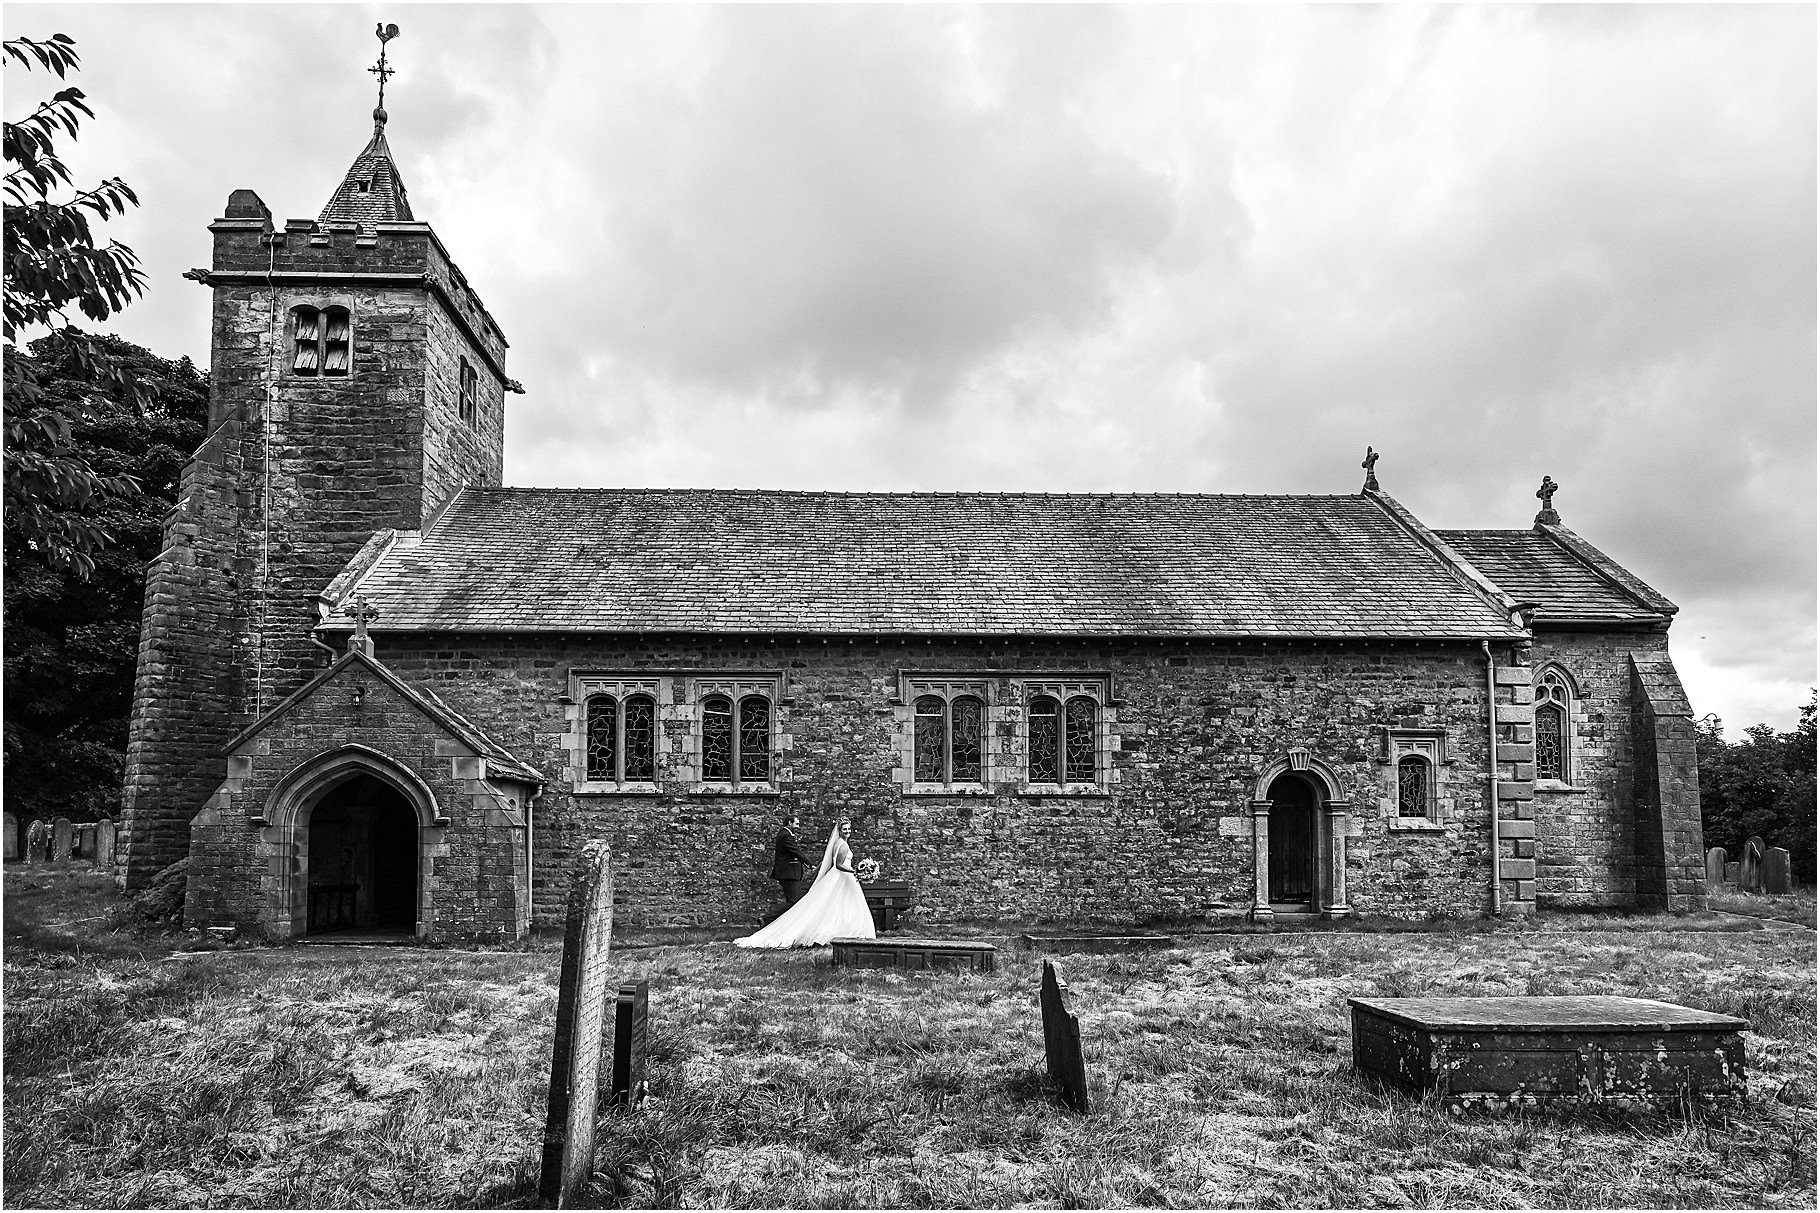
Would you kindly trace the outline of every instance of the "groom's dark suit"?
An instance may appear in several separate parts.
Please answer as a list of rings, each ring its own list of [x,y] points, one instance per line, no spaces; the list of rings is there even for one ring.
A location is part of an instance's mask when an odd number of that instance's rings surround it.
[[[775,839],[772,878],[780,883],[786,899],[786,908],[794,905],[803,895],[809,884],[809,866],[815,862],[799,843],[789,826],[785,825],[778,830]]]

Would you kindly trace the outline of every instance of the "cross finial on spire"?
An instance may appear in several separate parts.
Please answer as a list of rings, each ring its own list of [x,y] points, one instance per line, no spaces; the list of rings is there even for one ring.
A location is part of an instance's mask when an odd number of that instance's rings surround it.
[[[1375,475],[1375,464],[1381,455],[1368,445],[1366,457],[1360,466],[1366,471],[1366,479],[1363,487],[1364,491],[1379,491],[1380,486]]]
[[[388,118],[384,107],[384,91],[387,80],[397,72],[387,65],[387,50],[386,43],[400,35],[399,27],[395,24],[377,23],[375,33],[381,44],[381,53],[378,63],[373,67],[366,70],[378,77],[378,103],[374,111],[374,118],[376,125],[383,125]]]
[[[1552,503],[1552,498],[1559,486],[1546,474],[1535,496],[1542,501],[1542,508],[1537,515],[1535,521],[1536,525],[1559,525],[1561,520]]]
[[[367,629],[370,622],[380,617],[380,611],[370,605],[364,595],[357,595],[352,604],[344,608],[342,613],[355,621],[355,630],[349,641],[350,650],[357,649],[371,657],[372,645]]]

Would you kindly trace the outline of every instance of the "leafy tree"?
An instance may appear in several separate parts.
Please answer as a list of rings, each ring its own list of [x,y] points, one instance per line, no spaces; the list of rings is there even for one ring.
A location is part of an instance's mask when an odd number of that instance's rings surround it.
[[[1731,857],[1739,856],[1749,836],[1761,835],[1769,845],[1788,849],[1794,874],[1802,883],[1814,883],[1816,846],[1815,827],[1816,796],[1815,739],[1817,699],[1810,697],[1795,731],[1778,734],[1769,724],[1746,728],[1743,742],[1726,743],[1720,719],[1709,715],[1699,723],[1697,737],[1703,826],[1708,846],[1723,846]]]
[[[61,815],[88,819],[116,809],[122,780],[146,569],[161,546],[163,518],[175,503],[181,471],[204,434],[208,394],[206,377],[187,359],[166,361],[118,337],[85,335],[81,344],[49,336],[32,344],[29,353],[11,352],[38,388],[42,407],[70,419],[63,457],[80,461],[100,479],[132,479],[143,488],[132,495],[106,494],[69,504],[45,503],[59,524],[70,520],[109,533],[115,542],[92,553],[86,575],[56,560],[46,547],[8,525],[4,545],[4,694],[5,806],[21,819]],[[116,374],[98,382],[92,377],[97,353]]]
[[[50,564],[85,577],[95,570],[94,554],[111,540],[92,504],[138,492],[131,476],[101,474],[76,452],[73,433],[80,413],[46,395],[36,375],[39,359],[21,357],[13,345],[22,333],[48,328],[48,339],[62,347],[54,362],[78,367],[82,381],[109,387],[142,405],[143,393],[95,336],[71,328],[68,310],[72,306],[94,321],[105,320],[144,291],[144,278],[133,250],[115,241],[97,247],[90,217],[103,221],[139,204],[132,190],[117,177],[59,199],[52,196],[72,185],[72,174],[55,149],[59,138],[75,138],[82,117],[94,117],[80,89],[66,86],[17,122],[4,123],[5,192],[4,211],[5,468],[4,503],[7,535],[40,549]],[[80,63],[72,39],[59,33],[44,41],[25,38],[4,41],[5,63],[50,70],[61,80]]]

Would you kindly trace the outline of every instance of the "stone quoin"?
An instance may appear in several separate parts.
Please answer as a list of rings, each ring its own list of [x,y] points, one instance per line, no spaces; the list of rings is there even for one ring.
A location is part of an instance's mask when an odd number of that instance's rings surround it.
[[[333,929],[500,940],[561,921],[567,865],[591,841],[610,842],[621,921],[642,925],[752,925],[777,911],[769,848],[781,810],[794,805],[814,846],[839,815],[854,819],[854,849],[912,892],[916,919],[1149,920],[1233,915],[1282,924],[1356,915],[1521,914],[1544,904],[1702,909],[1707,885],[1690,710],[1667,652],[1675,605],[1563,525],[1550,479],[1532,526],[1508,530],[1432,531],[1381,487],[1375,450],[1359,491],[1302,495],[760,492],[502,488],[507,339],[433,230],[412,212],[380,110],[371,137],[317,219],[280,221],[252,190],[234,190],[214,224],[212,264],[188,275],[213,295],[210,432],[189,465],[148,580],[115,873],[129,889],[187,855],[187,919],[282,939]]]

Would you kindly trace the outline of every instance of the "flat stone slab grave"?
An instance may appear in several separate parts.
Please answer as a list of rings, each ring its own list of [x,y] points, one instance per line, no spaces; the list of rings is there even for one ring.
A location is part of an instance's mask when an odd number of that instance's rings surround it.
[[[1745,1093],[1744,1048],[1740,1033],[1750,1027],[1746,1020],[1653,1000],[1606,996],[1461,998],[1350,998],[1354,1067],[1413,1092],[1437,1091],[1444,1104],[1502,1106],[1617,1100],[1672,1102],[1687,1096],[1705,1099],[1740,1097]]]
[[[1162,949],[1176,946],[1174,936],[1146,933],[1130,934],[1108,934],[1022,935],[1019,940],[1025,948],[1061,954],[1076,953],[1110,953],[1150,949]]]
[[[957,970],[993,973],[997,966],[997,949],[995,945],[979,941],[945,941],[937,940],[840,938],[832,941],[834,966],[893,968],[911,971]]]

